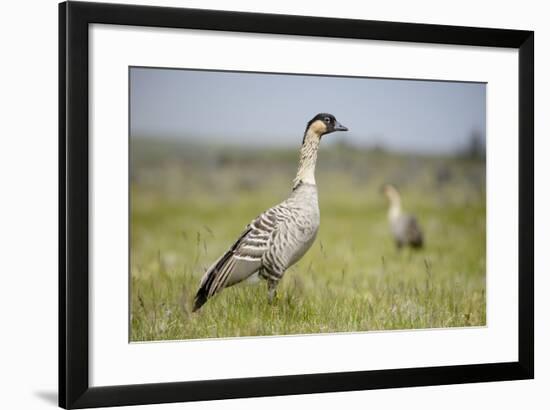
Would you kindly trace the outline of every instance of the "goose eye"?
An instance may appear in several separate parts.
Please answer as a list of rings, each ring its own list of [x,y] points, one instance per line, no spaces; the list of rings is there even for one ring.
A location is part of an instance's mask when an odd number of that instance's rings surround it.
[[[330,123],[330,118],[329,117],[325,117],[324,120],[326,123]]]

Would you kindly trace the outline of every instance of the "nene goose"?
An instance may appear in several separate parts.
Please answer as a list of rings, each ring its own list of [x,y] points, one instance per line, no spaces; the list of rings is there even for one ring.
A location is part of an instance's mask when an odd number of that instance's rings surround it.
[[[315,239],[320,222],[317,191],[314,175],[319,145],[322,136],[336,131],[348,131],[331,114],[321,113],[308,122],[301,145],[299,166],[289,198],[261,214],[249,223],[237,240],[204,274],[194,300],[193,311],[197,311],[210,298],[225,288],[246,280],[258,277],[267,281],[268,299],[271,304],[276,294],[276,287],[286,270],[301,258],[311,246]]]
[[[383,192],[389,202],[388,218],[391,232],[398,249],[400,249],[404,246],[409,246],[412,248],[421,248],[423,245],[423,235],[419,224],[413,215],[408,215],[403,213],[401,207],[401,198],[399,193],[395,187],[388,184],[383,187]]]

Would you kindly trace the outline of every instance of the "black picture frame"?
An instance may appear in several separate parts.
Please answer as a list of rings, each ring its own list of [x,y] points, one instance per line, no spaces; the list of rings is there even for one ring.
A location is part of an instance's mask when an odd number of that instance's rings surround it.
[[[342,19],[175,8],[97,3],[66,2],[59,4],[59,406],[66,408],[81,408],[298,394],[527,379],[534,378],[534,98],[534,32],[528,31]],[[295,35],[511,48],[519,50],[519,239],[519,262],[518,269],[519,297],[518,362],[513,362],[300,375],[236,379],[95,387],[89,386],[89,302],[89,183],[88,108],[89,85],[88,80],[89,57],[88,28],[92,23]]]

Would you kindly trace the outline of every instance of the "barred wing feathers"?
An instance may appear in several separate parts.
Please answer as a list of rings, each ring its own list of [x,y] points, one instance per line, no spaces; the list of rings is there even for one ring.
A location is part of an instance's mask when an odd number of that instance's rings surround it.
[[[238,239],[225,254],[220,257],[206,272],[203,277],[198,291],[195,297],[193,311],[197,310],[211,297],[223,289],[243,281],[258,271],[262,266],[262,260],[269,247],[279,221],[277,209],[280,205],[268,210],[261,214],[250,223]]]
[[[408,242],[411,246],[416,247],[423,247],[423,236],[422,231],[419,224],[414,216],[410,215],[408,218],[406,226],[406,233]]]

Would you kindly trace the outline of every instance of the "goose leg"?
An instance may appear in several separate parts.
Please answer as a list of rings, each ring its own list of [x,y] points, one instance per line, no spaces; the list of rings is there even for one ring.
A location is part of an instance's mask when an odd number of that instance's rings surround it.
[[[399,252],[403,249],[404,245],[405,245],[403,241],[399,239],[398,238],[395,242],[397,251]]]
[[[277,296],[276,288],[278,283],[279,282],[269,279],[267,280],[268,286],[268,300],[269,304],[273,304]]]

